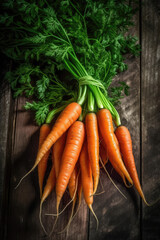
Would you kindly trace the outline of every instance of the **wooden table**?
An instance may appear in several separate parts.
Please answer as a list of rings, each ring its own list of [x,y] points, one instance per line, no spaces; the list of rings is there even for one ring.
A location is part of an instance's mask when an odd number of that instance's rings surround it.
[[[140,10],[135,17],[135,27],[131,29],[139,38],[142,49],[140,58],[136,58],[128,56],[127,62],[129,67],[127,71],[117,76],[114,81],[120,80],[125,81],[130,87],[130,95],[122,100],[121,107],[118,108],[123,124],[129,128],[133,139],[133,147],[136,164],[146,198],[151,203],[155,202],[160,196],[160,173],[159,169],[160,161],[160,103],[159,90],[160,84],[160,1],[155,1],[145,0],[141,6]],[[33,113],[24,111],[23,106],[26,100],[23,97],[13,100],[10,90],[7,84],[3,84],[1,88],[0,101],[0,129],[1,133],[0,142],[0,204],[2,215],[1,231],[3,240],[37,240],[42,239],[44,235],[39,222],[39,194],[37,176],[37,170],[28,176],[21,184],[18,189],[14,189],[19,180],[32,166],[36,156],[39,129],[34,123],[34,117]],[[101,179],[105,193],[95,196],[93,207],[96,214],[99,220],[99,227],[96,231],[96,223],[95,219],[88,209],[83,200],[79,211],[72,223],[68,233],[56,234],[52,234],[51,240],[57,240],[63,239],[74,240],[160,240],[160,201],[149,207],[142,202],[134,188],[127,189],[114,171],[110,171],[111,176],[117,185],[127,198],[126,200],[117,190],[102,170]],[[59,218],[56,229],[58,231],[62,230],[66,224],[71,211],[71,204]],[[53,193],[44,204],[43,213],[55,212],[55,194]],[[50,230],[55,218],[43,214],[43,221],[47,229]],[[62,208],[69,199],[68,194],[66,193]],[[98,190],[100,192],[103,188],[100,186]]]

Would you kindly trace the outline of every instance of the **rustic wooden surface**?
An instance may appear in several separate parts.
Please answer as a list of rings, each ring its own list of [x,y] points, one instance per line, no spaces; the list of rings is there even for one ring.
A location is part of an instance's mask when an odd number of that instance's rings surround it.
[[[141,6],[140,12],[135,16],[135,26],[131,31],[135,33],[139,37],[142,50],[141,55],[138,59],[128,56],[127,62],[129,67],[127,71],[116,78],[115,81],[119,79],[126,81],[130,87],[130,95],[122,100],[122,105],[118,110],[121,116],[122,124],[126,125],[130,130],[133,141],[133,146],[136,164],[141,181],[147,200],[152,203],[160,198],[160,176],[159,172],[160,150],[160,97],[159,99],[160,86],[160,4],[158,0],[151,1],[145,0]],[[37,240],[42,239],[44,235],[39,223],[38,215],[39,213],[39,196],[37,174],[36,170],[25,179],[17,190],[14,189],[19,180],[31,167],[35,159],[38,140],[38,128],[34,123],[34,117],[33,113],[24,111],[23,106],[25,102],[25,98],[20,98],[14,101],[11,96],[10,90],[7,84],[2,84],[0,90],[0,111],[1,115],[0,122],[1,135],[0,142],[0,188],[1,232],[1,239],[6,240]],[[66,239],[73,240],[105,240],[109,239],[116,240],[160,240],[160,201],[156,202],[153,206],[149,207],[145,206],[139,197],[134,188],[126,189],[121,180],[109,165],[108,169],[114,181],[127,198],[126,199],[117,191],[104,172],[101,173],[101,179],[105,193],[95,196],[93,207],[99,220],[99,227],[96,231],[96,222],[93,216],[88,210],[83,200],[80,210],[72,223],[68,233],[52,235],[51,240],[62,240]],[[71,206],[69,206],[59,219],[56,230],[61,231],[66,224],[71,212]],[[47,213],[51,212],[55,212],[55,194],[53,193],[44,204],[43,211]],[[42,216],[48,231],[56,219],[50,216]],[[67,192],[61,206],[63,207],[69,199]],[[98,191],[102,192],[102,187],[99,185]]]

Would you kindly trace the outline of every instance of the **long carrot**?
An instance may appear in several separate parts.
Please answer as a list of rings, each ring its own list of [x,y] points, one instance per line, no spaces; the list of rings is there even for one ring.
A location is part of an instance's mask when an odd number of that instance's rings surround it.
[[[52,146],[63,134],[78,118],[80,115],[82,110],[81,106],[77,103],[76,102],[72,102],[62,111],[55,123],[51,131],[44,142],[43,143],[39,151],[38,152],[36,160],[32,168],[23,176],[19,182],[16,187],[17,188],[23,179],[31,173],[36,167],[42,159],[43,157],[46,153]]]
[[[98,221],[97,217],[94,212],[92,207],[93,201],[93,181],[92,176],[91,163],[89,157],[87,147],[87,145],[86,140],[83,145],[83,147],[80,156],[80,160],[81,176],[82,186],[84,198],[86,203],[92,212],[95,218],[96,218],[97,224],[97,229],[98,227]]]
[[[98,127],[97,118],[96,114],[92,112],[87,114],[85,120],[86,129],[87,141],[88,152],[91,165],[94,182],[94,184],[93,195],[96,191],[98,186],[100,170],[99,165],[99,140]]]
[[[57,212],[58,214],[59,205],[62,197],[65,191],[72,173],[73,171],[79,156],[82,146],[84,139],[85,132],[84,125],[81,121],[77,121],[75,122],[74,122],[70,128],[69,128],[66,141],[66,144],[63,152],[61,164],[59,175],[57,179],[56,187],[57,205]]]
[[[112,121],[112,117],[110,111],[106,109],[100,109],[97,114],[99,127],[103,138],[105,142],[106,143],[108,156],[111,163],[115,162],[124,175],[131,184],[133,184],[133,182],[125,166],[121,157],[121,154],[117,145],[115,138],[114,130]]]
[[[131,136],[128,129],[124,126],[120,126],[116,129],[115,133],[119,143],[121,152],[123,157],[124,162],[129,173],[138,192],[142,198],[144,202],[148,205],[149,205],[146,200],[143,192],[141,187],[137,172],[136,168],[133,154],[132,149],[132,143]]]
[[[47,151],[45,155],[43,156],[42,160],[38,165],[38,176],[39,182],[40,194],[40,198],[42,195],[43,182],[45,174],[47,167],[47,163],[50,152],[50,151],[51,150]],[[49,125],[47,124],[43,124],[40,129],[39,142],[39,150],[42,145],[44,141],[48,135],[50,131],[51,130]]]
[[[65,132],[55,143],[53,146],[52,156],[53,160],[54,168],[55,168],[56,178],[58,177],[60,167],[61,159],[63,152],[65,144],[66,138],[66,136],[67,132]]]

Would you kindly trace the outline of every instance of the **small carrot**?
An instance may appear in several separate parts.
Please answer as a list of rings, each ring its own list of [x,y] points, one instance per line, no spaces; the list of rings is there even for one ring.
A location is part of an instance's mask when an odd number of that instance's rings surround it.
[[[20,185],[21,181],[33,171],[42,159],[43,157],[52,146],[63,134],[78,118],[80,115],[82,110],[81,106],[77,103],[76,102],[72,102],[62,111],[55,123],[51,131],[42,145],[38,152],[36,160],[33,166],[21,179],[16,187],[16,188]]]
[[[55,143],[53,146],[52,156],[53,160],[54,168],[55,168],[56,178],[58,177],[60,167],[61,159],[63,152],[65,144],[66,138],[66,136],[67,132],[65,132]]]
[[[57,205],[57,215],[58,213],[59,205],[62,197],[65,191],[72,173],[73,171],[79,156],[82,146],[84,139],[85,132],[84,125],[81,121],[77,121],[72,124],[68,131],[65,148],[64,149],[62,157],[60,170],[59,175],[57,179],[56,187]]]
[[[43,194],[41,200],[40,204],[40,208],[39,217],[41,225],[45,233],[47,234],[47,233],[43,225],[41,217],[42,213],[42,205],[45,200],[49,195],[52,191],[54,187],[56,182],[56,178],[54,166],[52,166],[51,170],[46,183]]]
[[[86,115],[85,120],[86,129],[87,141],[88,152],[91,165],[94,182],[94,186],[93,195],[96,191],[98,186],[100,170],[99,165],[99,139],[98,128],[97,117],[95,113],[91,112]]]
[[[74,210],[76,202],[77,184],[78,186],[78,175],[77,168],[76,165],[73,171],[69,180],[68,187],[70,196],[73,202],[72,205],[71,216],[70,214],[69,220],[65,228],[60,232],[58,233],[61,233],[67,230],[68,232],[69,228],[70,224],[71,224],[73,217]]]
[[[87,147],[87,145],[86,140],[83,145],[83,147],[80,156],[80,164],[81,174],[82,188],[85,201],[88,206],[92,212],[97,222],[97,229],[98,227],[98,221],[97,217],[94,212],[92,207],[93,201],[93,183],[92,174],[91,165],[89,157]]]
[[[143,192],[141,187],[137,172],[134,159],[132,148],[132,142],[130,134],[128,129],[124,126],[120,126],[116,129],[115,133],[119,143],[121,152],[123,157],[124,162],[129,173],[138,192],[142,198],[144,202],[148,205],[149,205],[146,200]]]
[[[133,182],[125,166],[121,157],[121,154],[116,142],[115,137],[113,125],[112,121],[112,117],[110,111],[106,109],[100,109],[97,114],[99,127],[103,138],[105,142],[106,143],[108,156],[111,163],[115,162],[124,175],[131,184],[133,183]]]
[[[79,169],[78,183],[77,191],[78,201],[78,205],[75,213],[73,217],[72,216],[72,221],[73,219],[77,214],[79,210],[81,204],[82,192],[82,188],[81,173]]]
[[[50,151],[51,150],[47,151],[43,158],[42,157],[42,161],[38,164],[38,176],[39,182],[40,194],[40,198],[42,195],[43,182],[45,174],[47,167],[47,163],[50,152]],[[51,130],[49,125],[47,124],[43,124],[40,129],[39,142],[39,150],[42,145],[44,141],[48,135],[50,131]]]
[[[108,161],[108,157],[107,150],[102,146],[104,145],[100,144],[100,154],[99,152],[100,157],[102,160],[104,164],[105,166]]]
[[[108,158],[107,149],[106,145],[100,131],[100,129],[98,129],[99,135],[99,156],[103,162],[103,163],[105,166],[108,161]]]

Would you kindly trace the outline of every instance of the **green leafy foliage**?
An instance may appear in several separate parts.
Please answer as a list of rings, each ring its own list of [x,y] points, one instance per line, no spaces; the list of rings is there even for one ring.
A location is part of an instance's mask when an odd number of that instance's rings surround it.
[[[7,0],[2,2],[2,8],[3,12],[0,16],[0,48],[2,53],[14,60],[14,65],[13,70],[7,73],[6,77],[9,81],[15,97],[24,94],[29,98],[35,100],[31,103],[27,103],[26,109],[31,109],[36,111],[36,119],[38,124],[43,123],[50,109],[61,107],[70,97],[76,100],[78,88],[78,82],[84,76],[89,75],[103,84],[107,92],[110,87],[111,97],[113,104],[117,104],[124,94],[128,95],[128,86],[124,83],[120,82],[118,87],[111,87],[110,86],[115,75],[126,70],[127,66],[125,62],[126,53],[130,53],[137,56],[140,50],[136,37],[128,34],[128,30],[133,24],[133,15],[136,10],[136,1],[114,0],[83,0],[79,1],[73,0],[61,0],[48,1],[42,0],[38,1],[34,0],[29,1],[23,0]],[[59,74],[67,70],[70,74],[69,77],[63,76],[60,82]]]

